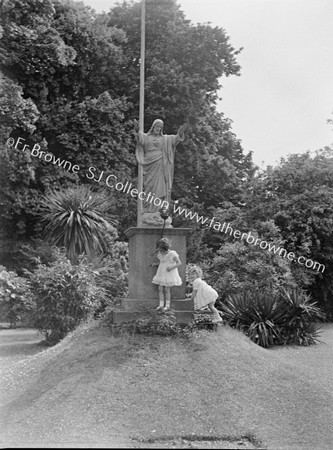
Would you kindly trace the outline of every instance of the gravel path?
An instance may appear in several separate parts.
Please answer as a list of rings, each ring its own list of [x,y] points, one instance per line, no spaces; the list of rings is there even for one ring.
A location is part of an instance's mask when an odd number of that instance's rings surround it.
[[[0,331],[0,359],[2,367],[17,363],[19,361],[29,356],[37,354],[45,349],[44,345],[40,345],[44,338],[35,330],[23,328],[11,329],[2,328]]]

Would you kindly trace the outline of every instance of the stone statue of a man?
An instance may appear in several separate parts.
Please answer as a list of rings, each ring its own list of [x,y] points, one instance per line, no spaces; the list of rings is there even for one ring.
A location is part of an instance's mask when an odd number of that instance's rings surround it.
[[[147,134],[139,131],[139,123],[135,121],[135,132],[137,141],[136,152],[137,162],[143,166],[143,190],[145,194],[142,204],[142,215],[141,219],[143,224],[160,226],[163,222],[159,213],[160,209],[168,206],[171,199],[171,194],[174,170],[174,161],[175,149],[178,143],[184,140],[184,126],[180,127],[176,135],[163,135],[163,121],[156,118]]]

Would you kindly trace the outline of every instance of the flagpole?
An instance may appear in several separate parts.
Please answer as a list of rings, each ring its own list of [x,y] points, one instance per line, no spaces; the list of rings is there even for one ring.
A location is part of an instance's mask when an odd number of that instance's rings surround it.
[[[145,0],[141,0],[141,45],[140,68],[140,88],[139,111],[139,123],[140,131],[144,132],[144,86],[145,54]],[[143,167],[139,162],[138,167],[138,189],[139,193],[143,191]],[[142,207],[142,200],[138,199],[137,224],[138,227],[141,223]]]

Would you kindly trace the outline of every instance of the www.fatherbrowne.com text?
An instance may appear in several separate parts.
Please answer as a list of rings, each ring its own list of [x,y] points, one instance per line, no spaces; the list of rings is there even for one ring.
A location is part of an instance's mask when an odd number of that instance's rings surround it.
[[[250,231],[246,233],[233,228],[229,223],[215,221],[215,217],[211,218],[201,216],[197,213],[180,206],[175,202],[173,206],[173,213],[195,221],[199,224],[211,228],[215,231],[230,235],[237,239],[245,241],[249,244],[254,245],[295,262],[301,265],[323,273],[326,270],[324,265],[310,259],[306,259],[303,255],[298,257],[292,252],[287,252],[287,250],[274,244],[261,239],[252,235]],[[156,197],[155,193],[139,191],[133,187],[132,182],[126,181],[127,182],[118,181],[117,175],[111,174],[106,174],[105,171],[100,171],[94,167],[89,167],[88,172],[85,174],[87,179],[92,180],[98,183],[104,182],[108,187],[127,194],[146,202],[151,203],[160,208],[169,209],[169,202],[163,199]],[[77,165],[73,165],[71,162],[57,158],[51,153],[47,153],[41,150],[40,144],[34,144],[33,149],[29,150],[29,145],[24,143],[25,139],[19,137],[16,141],[12,138],[9,138],[6,143],[8,147],[12,147],[22,151],[29,151],[30,155],[63,168],[65,170],[77,174],[81,168]]]
[[[250,231],[246,233],[233,228],[229,223],[224,222],[222,223],[215,221],[215,216],[211,219],[199,215],[180,206],[174,205],[173,212],[202,224],[211,228],[218,232],[228,234],[236,239],[239,239],[245,241],[249,244],[260,247],[261,249],[265,249],[278,255],[288,259],[290,261],[296,262],[306,267],[323,273],[325,269],[325,265],[321,264],[310,259],[306,259],[303,255],[298,257],[292,252],[289,252],[285,249],[272,243],[266,241],[252,235]]]

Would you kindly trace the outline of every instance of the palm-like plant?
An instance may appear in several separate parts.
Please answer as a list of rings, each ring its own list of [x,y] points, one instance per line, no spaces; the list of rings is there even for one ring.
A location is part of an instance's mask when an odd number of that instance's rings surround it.
[[[225,320],[232,326],[242,331],[250,337],[250,339],[259,345],[266,348],[276,344],[288,344],[309,345],[314,343],[318,339],[320,327],[316,323],[317,321],[324,320],[325,316],[316,303],[311,301],[311,297],[302,291],[295,289],[289,292],[285,290],[281,293],[277,294],[272,294],[267,291],[260,291],[257,289],[251,289],[229,296],[221,306]]]
[[[94,192],[87,186],[81,186],[76,188],[70,188],[64,191],[54,191],[42,200],[41,205],[41,210],[42,220],[46,225],[44,232],[47,239],[52,245],[65,248],[68,256],[72,263],[77,263],[78,256],[84,254],[90,256],[103,252],[101,243],[105,232],[113,230],[113,226],[116,223],[114,219],[108,212],[110,207],[109,203],[104,195]]]
[[[308,345],[319,339],[318,338],[318,332],[322,327],[316,323],[325,320],[325,314],[317,304],[317,302],[311,300],[311,296],[299,289],[294,289],[288,292],[284,290],[282,294],[281,299],[286,305],[288,309],[288,316],[285,321],[284,326],[284,332],[288,337],[287,342],[303,345]]]
[[[250,339],[259,345],[266,348],[279,342],[279,337],[280,327],[284,320],[286,312],[286,306],[278,301],[277,295],[273,295],[265,291],[261,291],[254,289],[229,296],[224,304],[222,304],[222,309],[225,318],[230,325],[242,331],[250,337]]]

